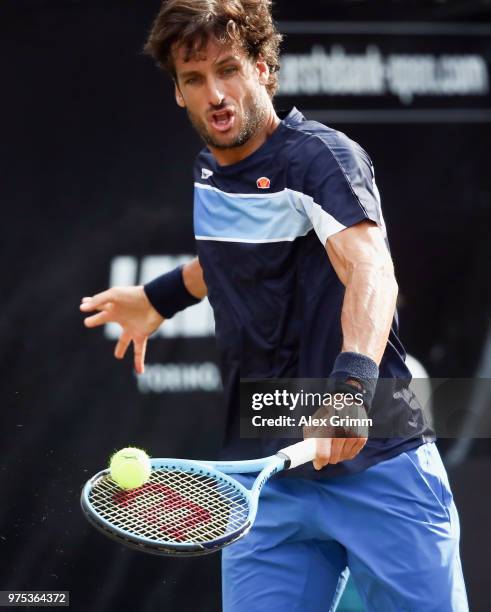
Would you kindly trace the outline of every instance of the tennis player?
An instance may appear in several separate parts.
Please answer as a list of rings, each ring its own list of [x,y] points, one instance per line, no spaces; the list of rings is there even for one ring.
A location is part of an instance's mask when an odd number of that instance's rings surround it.
[[[208,296],[214,312],[228,410],[226,459],[246,459],[274,453],[285,441],[241,439],[239,433],[238,394],[239,378],[329,378],[337,391],[363,392],[365,411],[370,412],[378,378],[393,380],[393,393],[385,406],[387,422],[407,423],[409,435],[380,439],[358,437],[318,439],[315,461],[265,485],[255,525],[246,537],[222,552],[223,604],[224,612],[311,612],[335,610],[350,570],[367,610],[375,612],[465,612],[468,608],[459,555],[459,521],[444,467],[417,402],[406,386],[410,378],[398,332],[395,308],[397,289],[372,163],[365,150],[342,133],[307,119],[295,108],[284,114],[275,111],[272,101],[278,82],[280,36],[272,22],[269,0],[168,0],[162,5],[144,49],[173,77],[176,100],[206,145],[195,162],[194,225],[198,257],[190,263],[156,279],[143,287],[113,288],[82,301],[82,312],[99,311],[84,320],[88,328],[116,320],[123,330],[114,354],[121,359],[132,342],[137,373],[143,371],[146,340],[166,318]]]

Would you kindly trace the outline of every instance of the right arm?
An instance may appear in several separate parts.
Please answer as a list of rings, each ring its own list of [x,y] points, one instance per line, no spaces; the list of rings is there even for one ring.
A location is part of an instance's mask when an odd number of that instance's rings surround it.
[[[183,267],[183,278],[184,284],[187,290],[191,295],[200,300],[206,297],[208,291],[203,276],[203,272],[201,266],[197,257]]]
[[[145,354],[148,337],[157,330],[166,318],[170,318],[174,314],[172,307],[167,311],[166,305],[167,275],[163,275],[145,286],[121,287],[115,287],[90,297],[84,297],[80,306],[80,310],[85,313],[98,312],[87,317],[84,321],[85,327],[92,328],[111,322],[117,322],[123,329],[115,349],[114,356],[121,360],[132,342],[134,347],[134,364],[137,374],[144,372],[144,364]],[[204,298],[207,294],[207,290],[199,260],[195,259],[184,265],[182,269],[182,284],[178,310],[185,308],[187,301],[189,305]],[[168,297],[169,304],[173,303],[172,287],[170,287]],[[158,297],[158,303],[152,297],[156,290]],[[190,295],[186,301],[186,292]],[[148,290],[153,285],[153,291]]]

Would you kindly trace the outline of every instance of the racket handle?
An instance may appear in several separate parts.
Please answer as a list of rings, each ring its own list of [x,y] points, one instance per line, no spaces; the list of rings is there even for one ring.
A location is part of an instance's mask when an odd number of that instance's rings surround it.
[[[313,460],[316,453],[316,438],[309,438],[305,440],[284,448],[279,452],[283,455],[286,455],[290,462],[290,463],[286,469],[292,469]]]

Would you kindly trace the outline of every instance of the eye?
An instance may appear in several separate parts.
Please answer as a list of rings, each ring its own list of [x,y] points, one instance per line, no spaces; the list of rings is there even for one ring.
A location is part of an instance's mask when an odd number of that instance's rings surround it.
[[[190,85],[191,85],[197,82],[197,78],[195,77],[189,77],[189,78],[185,80],[185,84]]]
[[[222,70],[222,74],[226,76],[234,74],[236,71],[237,73],[237,67],[235,66],[227,66]]]

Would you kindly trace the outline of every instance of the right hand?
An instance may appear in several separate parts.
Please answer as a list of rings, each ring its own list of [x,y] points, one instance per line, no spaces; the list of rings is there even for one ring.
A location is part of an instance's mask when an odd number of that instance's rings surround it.
[[[134,367],[138,374],[143,373],[146,347],[148,338],[163,323],[164,319],[153,307],[149,301],[142,286],[135,286],[131,287],[115,287],[90,297],[84,297],[79,309],[86,314],[97,310],[99,312],[84,319],[85,326],[89,328],[97,327],[110,322],[117,322],[122,328],[122,333],[113,353],[118,360],[123,358],[132,341],[134,349]]]

